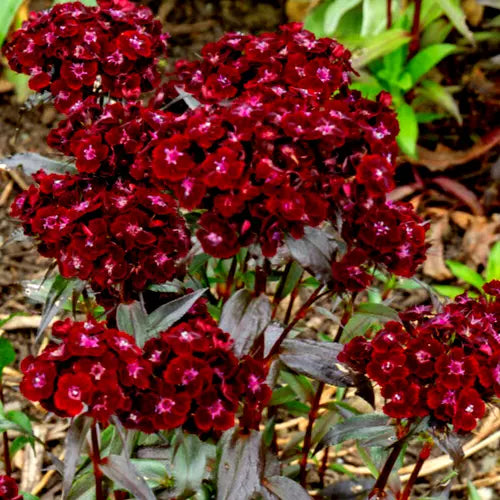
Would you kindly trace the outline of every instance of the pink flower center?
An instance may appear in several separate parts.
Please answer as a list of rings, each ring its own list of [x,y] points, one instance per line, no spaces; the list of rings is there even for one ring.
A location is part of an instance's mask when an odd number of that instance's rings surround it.
[[[208,234],[206,238],[208,241],[214,245],[220,245],[223,241],[223,237],[214,232],[212,232]]]
[[[127,368],[129,375],[133,378],[138,378],[140,373],[144,368],[141,366],[136,362],[135,363],[129,364]]]
[[[451,360],[448,366],[449,369],[451,374],[456,375],[465,375],[464,364],[462,361],[452,360]]]
[[[33,386],[38,389],[41,388],[43,388],[46,384],[46,375],[43,373],[36,375],[33,380]]]
[[[92,145],[88,145],[83,151],[85,160],[90,161],[95,160],[97,156],[96,150],[95,149]]]
[[[102,376],[106,371],[106,369],[99,363],[97,363],[92,366],[90,373],[96,380],[101,380]]]
[[[68,397],[71,399],[76,400],[80,400],[81,396],[81,391],[79,387],[77,386],[71,386],[68,391]]]
[[[71,70],[73,74],[76,78],[81,79],[86,75],[89,73],[85,71],[84,64],[82,63],[73,63],[71,66]]]
[[[184,153],[179,151],[175,145],[173,148],[164,148],[164,157],[166,162],[169,163],[176,163],[178,158],[184,155]]]
[[[213,419],[219,416],[224,411],[224,407],[219,399],[209,407],[208,410],[211,415],[212,419]]]
[[[254,374],[250,374],[248,381],[248,387],[251,392],[254,393],[258,391],[261,385],[261,382],[259,377]]]
[[[175,403],[172,399],[168,398],[161,398],[161,399],[156,406],[156,411],[161,414],[163,413],[167,413],[171,411],[175,405]]]
[[[189,384],[191,382],[197,377],[199,373],[196,369],[192,368],[190,368],[185,371],[182,378],[182,384],[185,385]]]
[[[323,82],[324,82],[328,81],[331,77],[331,73],[329,68],[325,67],[321,67],[319,68],[318,68],[316,73],[318,78]]]
[[[94,348],[98,347],[99,343],[98,339],[95,337],[88,336],[84,334],[81,334],[80,339],[79,346],[85,348]]]
[[[144,41],[139,38],[135,35],[129,39],[130,46],[131,45],[134,50],[140,50],[144,43]]]
[[[416,358],[419,363],[424,363],[428,362],[431,358],[431,357],[430,353],[424,350],[420,350],[414,354]]]
[[[126,229],[127,233],[131,235],[132,236],[136,236],[141,232],[141,228],[136,224],[133,224],[131,223],[127,225]]]

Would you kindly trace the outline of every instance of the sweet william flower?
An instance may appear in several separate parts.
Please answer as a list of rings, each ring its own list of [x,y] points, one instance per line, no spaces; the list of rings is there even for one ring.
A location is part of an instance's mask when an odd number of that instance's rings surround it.
[[[455,389],[466,386],[471,386],[474,384],[478,370],[478,361],[472,356],[467,356],[461,348],[455,347],[447,354],[443,354],[437,359],[435,368],[439,377],[439,381],[446,387],[450,389]]]
[[[17,484],[13,478],[6,475],[0,475],[0,500],[22,500],[22,495],[17,494],[19,493]]]
[[[461,391],[457,400],[456,411],[453,420],[454,429],[458,431],[471,431],[477,426],[477,419],[484,417],[485,411],[485,405],[478,392],[471,388],[466,388]]]
[[[93,385],[90,376],[84,373],[66,374],[61,376],[57,383],[57,389],[54,395],[54,403],[57,409],[63,412],[69,416],[75,416],[81,413],[84,409],[84,405],[88,405],[93,389]]]

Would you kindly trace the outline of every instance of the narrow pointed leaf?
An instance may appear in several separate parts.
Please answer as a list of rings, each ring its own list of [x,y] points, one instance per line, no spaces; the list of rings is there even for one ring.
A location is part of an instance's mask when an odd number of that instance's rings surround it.
[[[285,340],[282,345],[279,359],[287,366],[296,372],[326,383],[337,386],[352,386],[355,380],[349,372],[340,368],[336,364],[337,356],[343,347],[341,344],[330,342],[319,342],[306,339],[302,340],[294,339],[292,340]]]
[[[447,260],[446,263],[449,268],[454,276],[482,291],[482,288],[485,283],[485,281],[479,273],[460,262],[451,260]]]
[[[63,479],[63,499],[67,499],[71,490],[77,467],[82,455],[82,449],[85,443],[86,437],[88,433],[90,425],[89,419],[80,416],[74,419],[73,420],[67,433],[65,441],[65,453]]]
[[[494,244],[491,250],[489,255],[488,260],[486,271],[486,281],[488,282],[492,280],[500,280],[500,240]]]
[[[233,351],[239,357],[248,353],[257,337],[261,334],[268,325],[271,320],[271,305],[269,299],[264,293],[255,298],[248,290],[242,289],[237,292],[227,301],[222,310],[221,319],[219,323],[219,327],[230,334],[234,340]]]
[[[461,7],[458,2],[454,2],[453,0],[435,0],[443,10],[448,18],[458,31],[473,44],[475,43],[473,34],[466,24],[466,19],[464,11]]]
[[[43,170],[48,173],[55,173],[59,174],[68,172],[73,169],[68,164],[53,160],[40,155],[36,153],[19,153],[8,158],[0,159],[0,165],[5,166],[8,168],[15,168],[21,165],[23,172],[27,175],[32,175],[38,171]]]
[[[208,290],[204,288],[191,293],[167,303],[158,308],[149,315],[149,332],[148,336],[152,337],[158,333],[165,330],[181,319],[204,293]]]
[[[261,488],[261,478],[264,464],[262,459],[261,440],[261,434],[253,430],[248,434],[240,435],[238,429],[230,429],[222,436],[221,443],[222,450],[217,471],[217,500],[235,500],[250,499],[260,492]]]
[[[109,455],[101,466],[102,472],[119,486],[125,489],[134,495],[137,499],[144,500],[155,500],[155,495],[144,479],[130,460],[123,456],[119,455]]]
[[[1,377],[3,369],[7,366],[14,362],[16,354],[14,349],[12,345],[6,338],[0,337],[0,377]]]
[[[324,24],[323,28],[325,33],[328,35],[334,34],[344,14],[361,3],[362,0],[335,0],[330,2],[325,12],[324,17]]]
[[[127,332],[134,337],[138,345],[142,347],[147,339],[148,317],[142,305],[139,301],[135,301],[129,304],[120,304],[117,309],[116,319],[119,330]]]
[[[413,83],[414,84],[424,75],[427,73],[443,59],[455,51],[456,45],[443,43],[441,44],[433,44],[419,51],[409,62],[406,67],[406,71],[411,75]]]
[[[279,498],[281,500],[311,500],[312,498],[302,486],[288,477],[280,476],[271,476],[273,477],[266,478],[264,482],[266,488]]]

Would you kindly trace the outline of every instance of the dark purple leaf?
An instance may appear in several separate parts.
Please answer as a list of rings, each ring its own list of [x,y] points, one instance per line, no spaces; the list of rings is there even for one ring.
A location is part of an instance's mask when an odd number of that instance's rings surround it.
[[[330,342],[320,342],[306,339],[302,340],[296,339],[283,341],[279,358],[286,366],[297,372],[328,384],[345,387],[354,385],[354,378],[351,373],[344,370],[337,366],[337,356],[343,347],[341,344]]]
[[[264,486],[281,500],[311,500],[311,497],[304,488],[290,478],[282,476],[272,476],[264,480]]]
[[[40,170],[43,170],[48,173],[62,174],[74,169],[66,163],[59,162],[35,153],[19,153],[7,158],[1,159],[0,164],[4,165],[9,168],[15,168],[21,165],[23,172],[27,175],[31,175]]]
[[[243,289],[238,291],[227,301],[222,310],[219,326],[221,329],[229,333],[234,340],[234,353],[239,357],[249,352],[258,336],[262,333],[269,323],[271,319],[271,305],[269,299],[265,294],[255,297],[247,290]]]
[[[90,427],[90,420],[81,416],[74,419],[71,424],[67,433],[65,441],[65,453],[63,475],[63,499],[67,499],[72,486],[78,464],[81,458],[82,453],[82,449],[86,441],[86,437]]]
[[[396,439],[394,427],[388,424],[389,419],[386,415],[380,414],[364,414],[353,416],[334,426],[328,431],[317,446],[316,451],[327,446],[336,445],[350,439],[354,439],[366,446],[388,446],[394,443]]]
[[[336,500],[364,500],[367,498],[367,494],[374,485],[375,479],[371,478],[358,478],[351,480],[344,480],[335,482],[324,489],[320,492],[321,498]]]
[[[448,454],[453,461],[454,467],[456,467],[464,460],[463,440],[455,433],[447,431],[442,431],[441,429],[431,426],[430,430],[435,439],[437,444],[441,450]]]
[[[126,332],[135,338],[137,344],[142,348],[148,337],[147,333],[148,325],[148,316],[142,305],[139,301],[135,301],[128,304],[120,304],[117,309],[116,318],[118,329],[122,331]]]
[[[306,228],[304,236],[298,240],[290,236],[286,236],[286,243],[291,254],[294,260],[318,279],[323,282],[327,282],[331,280],[331,263],[334,253],[338,248],[338,243],[329,235],[324,231],[314,228]]]
[[[251,431],[250,434],[240,434],[238,429],[231,429],[224,434],[221,440],[222,450],[217,473],[217,483],[218,487],[217,500],[236,500],[249,499],[260,492],[262,487],[261,482],[263,467],[261,434],[256,431]]]
[[[277,322],[272,322],[274,323],[269,324],[264,331],[264,356],[266,358],[283,332],[284,328],[281,324]]]
[[[120,455],[110,455],[104,459],[101,468],[102,472],[119,486],[125,489],[131,493],[137,498],[143,500],[155,500],[155,496],[143,477],[139,473],[136,468],[128,458]]]

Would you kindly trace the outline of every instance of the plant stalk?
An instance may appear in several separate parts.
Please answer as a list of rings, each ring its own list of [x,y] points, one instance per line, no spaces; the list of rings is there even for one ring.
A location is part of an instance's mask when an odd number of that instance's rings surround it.
[[[296,314],[292,321],[288,324],[281,334],[277,341],[274,345],[266,359],[269,359],[277,353],[281,344],[285,339],[288,334],[293,328],[299,320],[303,318],[310,306],[318,299],[326,294],[330,293],[332,291],[328,290],[320,295],[320,292],[323,287],[319,286],[320,287],[316,288],[307,300],[302,306]]]
[[[320,487],[324,489],[324,480],[326,472],[328,465],[329,451],[330,447],[328,446],[324,449],[324,453],[322,457],[321,464],[318,472],[319,476]]]
[[[307,461],[312,443],[312,436],[313,426],[318,414],[321,397],[325,386],[325,382],[319,382],[319,384],[312,403],[308,418],[308,423],[305,434],[300,467],[299,480],[301,485],[305,488],[306,484],[307,466]]]
[[[231,265],[226,282],[226,287],[224,295],[224,301],[226,301],[231,295],[231,290],[234,283],[234,280],[237,267],[237,257],[235,256],[234,255]]]
[[[392,24],[392,11],[391,6],[392,8],[392,2],[391,0],[387,0],[387,23],[386,28],[389,29],[391,28]]]
[[[102,472],[100,468],[100,457],[99,442],[98,438],[96,422],[94,421],[91,427],[92,457],[93,468],[95,480],[96,496],[96,500],[105,500],[102,481],[103,476]]]
[[[419,455],[418,459],[414,468],[406,484],[402,494],[399,500],[409,500],[411,492],[420,472],[423,465],[425,461],[429,458],[432,447],[432,443],[425,443]]]
[[[9,448],[9,443],[7,430],[2,433],[3,443],[3,450],[4,460],[5,474],[10,477],[12,474],[12,467]],[[3,383],[2,378],[0,372],[0,400],[3,406],[5,405],[3,389]]]
[[[401,439],[396,442],[383,467],[368,497],[369,498],[381,498],[385,497],[384,491],[388,480],[391,473],[399,455],[403,447],[405,440]]]
[[[420,42],[419,33],[421,8],[422,0],[415,0],[415,9],[414,13],[412,26],[411,31],[411,40],[409,48],[410,57],[414,55],[419,50]]]
[[[293,261],[289,261],[286,265],[284,270],[279,284],[273,299],[273,305],[272,318],[274,318],[276,314],[278,306],[282,299],[282,295],[285,285],[287,279],[292,266]]]

